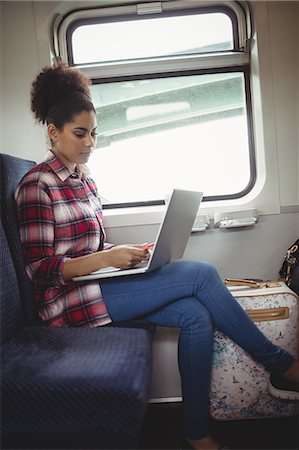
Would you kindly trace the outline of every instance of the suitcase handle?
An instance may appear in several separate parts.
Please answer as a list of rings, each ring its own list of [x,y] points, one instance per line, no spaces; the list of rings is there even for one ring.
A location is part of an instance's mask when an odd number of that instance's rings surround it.
[[[246,310],[246,312],[251,319],[256,322],[277,320],[288,319],[290,314],[289,312],[289,308],[287,307],[281,307],[277,308],[270,308],[264,309],[250,310]]]
[[[277,281],[263,282],[258,282],[260,281],[242,279],[232,278],[225,278],[224,282],[226,286],[247,286],[253,288],[259,288],[276,287],[281,286],[281,283]]]

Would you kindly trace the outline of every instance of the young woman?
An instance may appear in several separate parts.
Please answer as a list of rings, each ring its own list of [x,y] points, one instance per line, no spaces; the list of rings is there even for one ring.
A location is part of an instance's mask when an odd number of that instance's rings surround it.
[[[176,261],[148,274],[95,281],[74,282],[72,278],[109,266],[128,268],[148,258],[148,250],[144,250],[142,245],[122,245],[114,246],[105,242],[105,233],[102,222],[102,210],[95,184],[88,174],[85,165],[95,146],[97,125],[95,110],[90,98],[89,87],[90,82],[77,70],[61,63],[55,67],[45,67],[33,83],[31,94],[31,108],[39,122],[46,124],[51,146],[44,161],[27,173],[17,188],[16,195],[21,238],[26,264],[26,270],[33,284],[39,315],[48,326],[102,326],[113,321],[122,321],[140,318],[158,325],[181,328],[179,343],[179,364],[182,381],[184,430],[187,442],[193,449],[217,449],[222,447],[210,434],[208,427],[209,392],[212,358],[213,326],[217,327],[238,344],[269,371],[292,385],[293,399],[298,393],[299,364],[289,353],[270,342],[259,330],[238,304],[223,283],[214,267],[205,262]],[[136,173],[136,186],[144,175]],[[120,189],[126,178],[117,181]],[[110,170],[113,177],[113,168],[107,168],[103,166],[102,170]]]

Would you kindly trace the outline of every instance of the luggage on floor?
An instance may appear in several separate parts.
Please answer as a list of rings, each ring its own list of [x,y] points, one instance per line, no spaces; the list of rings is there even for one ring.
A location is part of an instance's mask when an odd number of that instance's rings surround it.
[[[261,364],[257,363],[241,348],[221,332],[215,329],[213,363],[210,398],[210,414],[212,418],[219,420],[231,420],[270,417],[285,417],[299,414],[299,402],[295,401],[282,400],[274,397],[268,392],[269,374]],[[264,283],[248,282],[240,280],[227,280],[226,284],[239,303],[265,335],[273,342],[289,351],[294,356],[298,356],[298,296],[282,282]]]

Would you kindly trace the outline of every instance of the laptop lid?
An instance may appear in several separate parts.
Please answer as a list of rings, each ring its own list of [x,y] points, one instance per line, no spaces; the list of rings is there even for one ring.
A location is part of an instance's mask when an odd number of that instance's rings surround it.
[[[203,194],[202,192],[174,189],[170,198],[168,206],[163,220],[161,223],[157,236],[155,245],[150,258],[148,270],[154,270],[172,261],[182,258],[199,208]]]
[[[174,189],[169,200],[165,214],[159,228],[155,244],[151,253],[149,261],[141,267],[137,266],[130,269],[122,269],[110,267],[98,270],[88,275],[74,277],[73,280],[79,281],[133,275],[154,270],[159,268],[174,260],[181,259],[184,253],[192,228],[203,194],[202,192]]]

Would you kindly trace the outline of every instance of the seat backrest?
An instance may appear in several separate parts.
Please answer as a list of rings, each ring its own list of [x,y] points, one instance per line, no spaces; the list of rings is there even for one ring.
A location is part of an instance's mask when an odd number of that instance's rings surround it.
[[[19,287],[14,266],[9,248],[3,226],[0,220],[0,240],[1,244],[0,249],[0,321],[1,341],[1,345],[7,341],[19,331],[23,327],[24,323],[23,309],[21,302]]]
[[[32,287],[25,270],[25,266],[21,246],[17,217],[16,204],[14,195],[17,185],[22,178],[35,164],[35,162],[0,153],[0,157],[1,203],[0,207],[2,224],[4,229],[11,255],[15,269],[21,295],[24,314],[26,324],[32,324],[37,318],[37,314],[33,299],[33,294]]]

